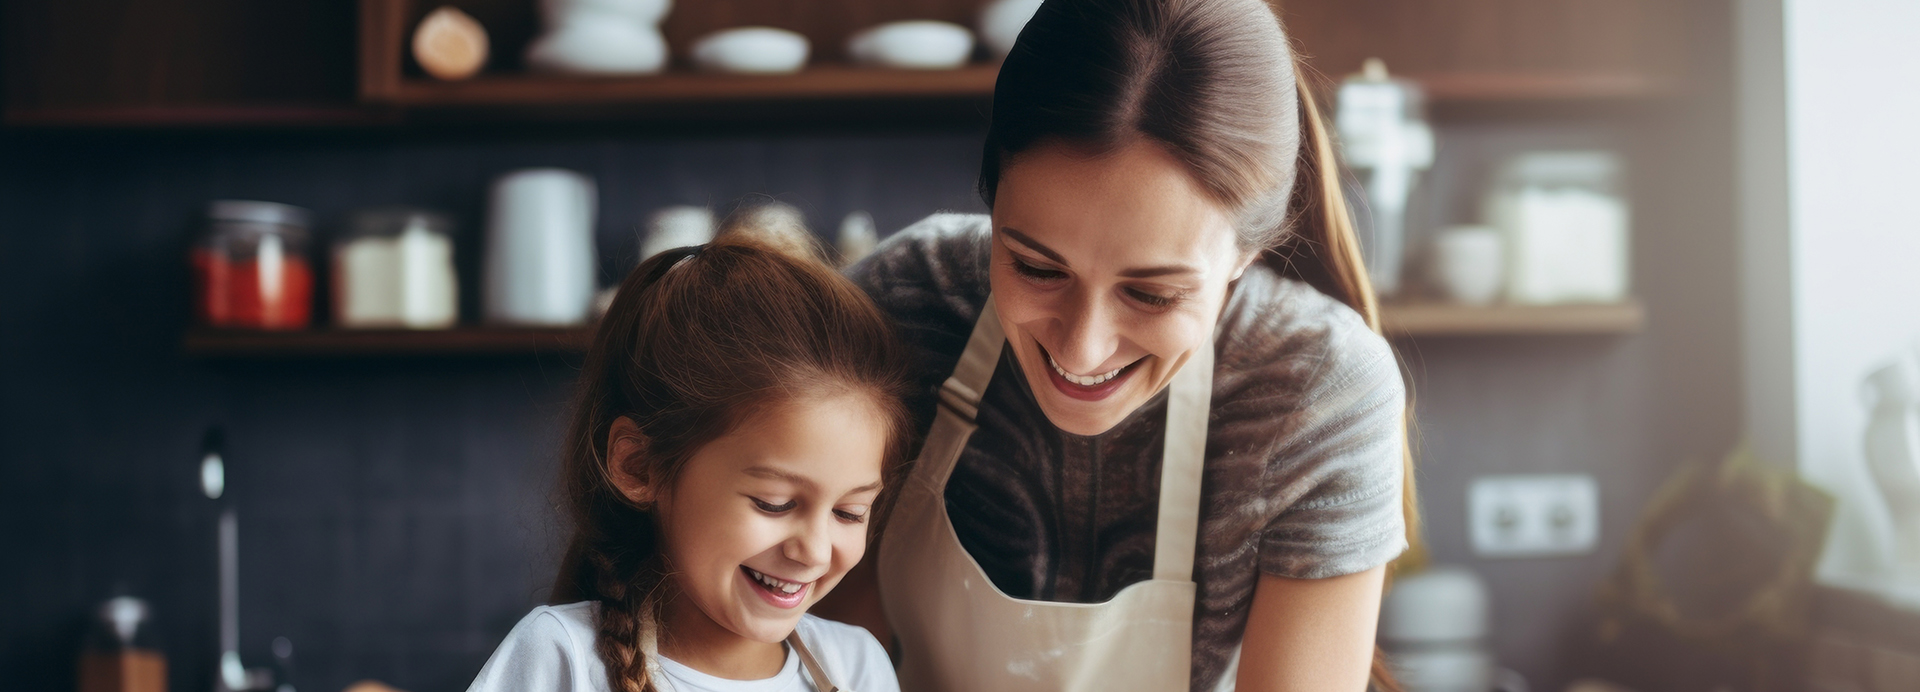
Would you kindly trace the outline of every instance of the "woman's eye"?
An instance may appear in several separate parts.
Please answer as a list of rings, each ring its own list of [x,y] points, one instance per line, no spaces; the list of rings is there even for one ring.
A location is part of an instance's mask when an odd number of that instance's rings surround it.
[[[835,514],[843,521],[849,523],[865,523],[866,517],[864,512],[859,513],[842,510],[835,510]]]
[[[767,502],[758,498],[750,498],[759,510],[772,514],[777,514],[784,513],[793,509],[797,506],[797,500],[790,500],[782,504],[775,504]]]
[[[1149,307],[1158,308],[1164,308],[1173,304],[1177,298],[1170,296],[1165,296],[1151,293],[1136,289],[1126,289],[1127,293],[1134,299]]]
[[[1016,272],[1029,278],[1040,281],[1049,281],[1064,278],[1065,274],[1062,272],[1033,265],[1015,258],[1011,263]]]

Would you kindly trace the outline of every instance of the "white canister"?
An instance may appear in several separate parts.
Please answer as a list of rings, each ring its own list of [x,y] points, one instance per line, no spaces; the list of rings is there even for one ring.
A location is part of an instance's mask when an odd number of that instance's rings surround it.
[[[1459,225],[1448,227],[1435,235],[1429,251],[1428,278],[1446,298],[1456,302],[1472,305],[1492,304],[1500,295],[1506,281],[1506,271],[1502,238],[1497,228],[1481,225]]]
[[[443,215],[418,209],[386,208],[357,213],[347,234],[333,245],[333,305],[335,324],[343,328],[373,328],[445,329],[454,326],[458,318],[457,279],[455,274],[450,221]]]
[[[594,237],[597,196],[594,181],[586,175],[564,169],[542,168],[515,171],[498,178],[492,186],[487,223],[487,241],[484,271],[484,314],[488,322],[532,326],[565,326],[583,324],[589,319],[596,284],[597,266]]]
[[[1485,217],[1505,235],[1508,267],[1507,299],[1519,304],[1540,304],[1623,301],[1629,295],[1629,205],[1621,193],[1619,156],[1607,151],[1537,151],[1515,156],[1500,167],[1486,202]]]

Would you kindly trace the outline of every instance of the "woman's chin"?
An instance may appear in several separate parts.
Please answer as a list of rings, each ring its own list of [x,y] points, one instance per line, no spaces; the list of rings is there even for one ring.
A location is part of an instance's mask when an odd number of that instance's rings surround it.
[[[1029,383],[1044,414],[1054,426],[1067,433],[1083,436],[1093,436],[1107,432],[1126,419],[1139,404],[1132,395],[1135,383],[1127,381],[1099,401],[1073,397],[1056,389],[1053,382],[1046,380],[1035,382],[1029,372]]]

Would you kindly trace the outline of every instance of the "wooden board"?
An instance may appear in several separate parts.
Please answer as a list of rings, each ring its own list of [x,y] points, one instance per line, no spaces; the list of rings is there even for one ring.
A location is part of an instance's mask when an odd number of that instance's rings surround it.
[[[562,329],[464,327],[446,330],[322,330],[283,332],[195,329],[184,336],[182,352],[192,358],[243,359],[511,355],[547,352],[584,352],[591,339],[590,328]]]
[[[1645,327],[1645,309],[1636,302],[1617,304],[1586,304],[1543,306],[1522,306],[1502,305],[1479,307],[1439,303],[1389,304],[1382,307],[1383,331],[1389,338],[1475,336],[1613,335],[1636,333]]]

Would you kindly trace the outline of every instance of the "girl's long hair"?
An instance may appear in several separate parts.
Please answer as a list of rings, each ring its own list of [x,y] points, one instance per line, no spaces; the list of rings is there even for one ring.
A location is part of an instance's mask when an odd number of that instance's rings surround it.
[[[1141,140],[1159,145],[1180,161],[1200,187],[1234,215],[1242,249],[1261,251],[1261,260],[1282,275],[1302,281],[1355,309],[1376,332],[1381,328],[1379,307],[1362,262],[1358,240],[1341,187],[1332,138],[1277,15],[1264,0],[1047,0],[1025,27],[999,73],[978,184],[979,193],[991,208],[1003,167],[1034,147],[1057,143],[1107,152]],[[1418,560],[1421,554],[1412,455],[1403,431],[1403,512],[1412,549],[1404,559]],[[1375,683],[1392,684],[1376,659]]]
[[[642,263],[624,279],[606,316],[600,321],[582,371],[575,410],[564,444],[560,500],[572,533],[553,588],[552,602],[597,601],[596,646],[615,692],[654,691],[641,643],[645,622],[656,621],[661,601],[670,591],[652,506],[633,503],[612,482],[609,464],[621,463],[655,488],[668,489],[694,452],[760,413],[792,401],[848,394],[868,401],[889,436],[882,465],[885,487],[897,487],[911,434],[911,420],[903,402],[908,390],[907,362],[890,322],[862,291],[816,258],[791,256],[750,238],[725,236],[709,245],[664,252]],[[609,439],[614,422],[623,416],[637,424],[641,452],[634,459],[608,459]],[[877,533],[891,493],[884,491],[871,524]]]

